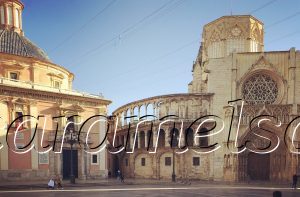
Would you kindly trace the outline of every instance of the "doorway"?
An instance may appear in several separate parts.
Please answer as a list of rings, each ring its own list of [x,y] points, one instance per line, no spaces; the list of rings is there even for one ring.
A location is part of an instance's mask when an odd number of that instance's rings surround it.
[[[270,154],[263,154],[249,153],[248,156],[248,162],[247,160],[248,168],[248,174],[251,180],[255,180],[266,181],[270,180]]]
[[[66,149],[64,150],[63,151],[63,179],[70,179],[71,169],[71,150]],[[76,177],[74,178],[78,178],[78,151],[76,150],[72,150],[72,155],[73,171],[73,175]]]

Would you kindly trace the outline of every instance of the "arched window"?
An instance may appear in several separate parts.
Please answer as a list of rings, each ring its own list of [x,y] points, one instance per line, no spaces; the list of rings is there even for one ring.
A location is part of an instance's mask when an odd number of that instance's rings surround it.
[[[268,75],[263,73],[259,73],[252,76],[244,82],[243,86],[242,87],[242,95],[244,100],[249,104],[270,104],[274,103],[278,96],[278,86],[276,82]]]
[[[5,24],[5,20],[4,11],[4,7],[2,6],[0,6],[0,12],[1,24]]]
[[[9,25],[13,25],[13,11],[12,6],[8,6],[7,9],[8,24]]]
[[[165,147],[165,131],[162,129],[161,128],[159,134],[158,138],[159,136],[158,143],[158,147]]]
[[[147,137],[148,141],[146,142],[147,144],[147,148],[152,148],[153,146],[153,133],[150,129],[147,133]]]
[[[145,132],[143,131],[141,131],[139,137],[140,135],[140,140],[139,138],[140,142],[140,148],[145,148]]]
[[[193,133],[193,129],[189,128],[185,130],[185,143],[187,144],[184,144],[188,147],[192,147],[193,145],[194,134]]]
[[[170,147],[177,147],[178,145],[178,140],[179,142],[178,136],[179,138],[179,132],[177,128],[173,128],[170,132],[170,143],[171,141]]]
[[[199,143],[200,147],[207,147],[208,145],[208,137],[199,137],[198,140],[199,138]],[[201,128],[199,134],[201,136],[206,135],[208,134],[208,130],[205,128]]]
[[[135,138],[135,133],[133,133],[132,138],[133,138],[134,148],[137,149],[138,147],[138,140],[139,142],[138,138],[138,134],[136,137],[136,141]],[[135,139],[135,144],[134,142]]]
[[[16,7],[14,10],[15,14],[15,25],[18,29],[20,27],[19,18],[19,11]]]
[[[126,139],[125,143],[127,143],[123,145],[125,146],[126,144],[126,149],[130,149],[131,148],[130,144],[131,146],[130,141],[130,135],[126,135]]]
[[[115,146],[119,146],[120,144],[119,136],[116,136],[115,141]]]

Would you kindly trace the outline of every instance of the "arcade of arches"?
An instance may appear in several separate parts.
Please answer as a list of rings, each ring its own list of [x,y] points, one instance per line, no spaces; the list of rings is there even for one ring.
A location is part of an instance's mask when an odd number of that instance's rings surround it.
[[[264,51],[264,27],[262,22],[250,15],[223,16],[203,26],[202,42],[197,56],[192,67],[193,79],[188,85],[188,94],[174,94],[152,97],[132,102],[120,107],[112,113],[119,121],[116,131],[116,140],[119,145],[127,141],[128,151],[136,138],[134,153],[128,154],[108,155],[108,162],[109,170],[113,173],[118,167],[122,171],[125,177],[165,179],[171,179],[173,160],[173,150],[171,144],[177,143],[170,139],[178,135],[176,130],[172,130],[173,124],[167,124],[158,132],[159,118],[169,115],[176,115],[183,121],[184,135],[180,139],[181,144],[188,146],[190,150],[183,154],[175,154],[175,173],[177,179],[189,179],[223,181],[258,181],[287,182],[291,180],[292,175],[296,173],[300,174],[299,161],[297,154],[291,154],[289,147],[285,147],[283,140],[284,130],[291,120],[300,114],[300,52],[293,48],[287,51]],[[265,126],[280,138],[280,144],[274,152],[267,154],[259,154],[248,151],[238,154],[232,154],[240,150],[235,145],[235,135],[240,143],[250,139],[253,143],[249,147],[264,147],[269,143],[257,137],[249,127],[250,120],[259,115],[267,115],[274,116],[276,120]],[[192,122],[201,116],[210,114],[216,115],[224,120],[225,124],[224,131],[228,131],[233,116],[231,132],[229,139],[227,133],[221,133],[212,137],[194,140],[196,127],[186,130]],[[221,144],[221,148],[211,154],[197,154],[194,150],[217,143]],[[135,138],[135,130],[138,122],[138,118],[146,115],[155,115],[156,119],[139,125],[138,133]],[[149,154],[157,141],[158,147],[156,154]],[[244,103],[240,102],[227,103],[237,99],[243,99]],[[292,137],[289,133],[285,138],[289,143]],[[113,127],[109,135],[110,140],[114,133]],[[273,127],[280,121],[280,128]],[[134,115],[137,117],[126,119],[125,117]],[[211,125],[204,125],[204,128],[211,128]],[[175,127],[180,131],[180,124]],[[239,124],[239,133],[236,132]],[[131,128],[128,133],[129,123]],[[256,129],[257,133],[262,132]],[[296,141],[300,141],[297,137]]]

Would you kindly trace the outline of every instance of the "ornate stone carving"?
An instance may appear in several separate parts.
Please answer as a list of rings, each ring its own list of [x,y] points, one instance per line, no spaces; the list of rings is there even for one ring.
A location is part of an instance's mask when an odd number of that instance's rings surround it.
[[[249,104],[273,104],[276,99],[278,95],[278,86],[276,82],[268,75],[261,73],[259,73],[252,76],[246,81],[244,83],[242,89],[242,95],[244,100]]]

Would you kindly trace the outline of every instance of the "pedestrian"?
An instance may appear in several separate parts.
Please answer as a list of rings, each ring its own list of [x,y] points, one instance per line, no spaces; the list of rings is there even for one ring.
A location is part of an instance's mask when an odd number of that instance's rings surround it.
[[[121,180],[121,176],[120,178],[121,173],[119,169],[117,172],[117,180]]]
[[[282,197],[282,193],[279,191],[274,191],[273,193],[273,197]]]
[[[120,179],[123,184],[124,182],[124,177],[122,173],[120,171]]]
[[[48,183],[48,189],[54,189],[55,183],[53,179],[51,178]]]
[[[295,174],[294,173],[292,180],[293,178],[292,188],[296,189],[297,187],[298,176]]]
[[[57,174],[56,177],[55,181],[57,186],[57,189],[60,189],[58,188],[63,189],[62,185],[62,181],[60,176]]]

